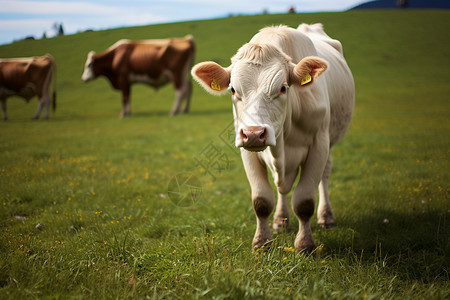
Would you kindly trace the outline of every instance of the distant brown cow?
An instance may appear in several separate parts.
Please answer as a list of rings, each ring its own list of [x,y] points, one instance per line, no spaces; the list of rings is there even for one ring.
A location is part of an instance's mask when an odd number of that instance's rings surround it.
[[[102,53],[97,55],[91,51],[88,55],[82,80],[86,82],[103,75],[108,78],[114,89],[122,90],[122,97],[123,109],[121,113],[121,117],[130,115],[130,95],[131,85],[138,82],[147,84],[157,89],[165,85],[170,82],[173,82],[176,90],[176,97],[174,105],[171,111],[171,115],[176,115],[179,111],[182,100],[186,100],[183,112],[188,112],[192,89],[192,85],[188,75],[193,62],[195,51],[194,41],[192,36],[187,36],[184,38],[176,38],[157,40],[146,40],[138,41],[120,40]]]
[[[56,70],[55,63],[51,55],[47,54],[41,57],[18,58],[8,59],[0,59],[0,100],[2,104],[3,115],[3,119],[7,121],[6,104],[7,98],[14,95],[22,97],[28,102],[34,95],[38,97],[39,104],[33,119],[38,119],[44,104],[46,108],[44,118],[48,120],[50,101],[49,90],[53,75]],[[53,96],[53,111],[56,107],[56,89],[55,85],[56,81],[54,79]]]

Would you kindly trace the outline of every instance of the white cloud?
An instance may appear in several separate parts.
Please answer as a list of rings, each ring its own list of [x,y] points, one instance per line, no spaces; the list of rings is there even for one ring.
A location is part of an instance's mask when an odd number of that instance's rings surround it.
[[[36,38],[41,38],[44,32],[49,36],[53,35],[52,25],[53,23],[52,21],[44,19],[31,19],[27,20],[0,20],[0,44],[6,42],[11,42],[15,40],[24,38],[29,36],[33,36]]]
[[[120,13],[122,9],[118,7],[102,5],[86,2],[72,2],[68,1],[64,2],[60,1],[24,1],[0,0],[0,13],[8,13],[41,15],[82,14],[88,14],[103,15]]]
[[[11,31],[11,29],[18,30],[16,31],[32,28],[40,28],[44,29],[52,26],[53,22],[43,19],[30,19],[28,20],[0,20],[0,31]]]

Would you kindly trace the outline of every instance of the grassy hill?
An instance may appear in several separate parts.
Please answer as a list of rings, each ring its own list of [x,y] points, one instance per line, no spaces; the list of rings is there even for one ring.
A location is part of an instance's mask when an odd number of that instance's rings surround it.
[[[28,104],[17,98],[8,99],[8,121],[0,124],[0,293],[5,298],[201,298],[271,298],[444,299],[449,297],[449,219],[450,215],[448,157],[450,146],[450,78],[449,11],[350,11],[341,13],[250,16],[89,32],[44,40],[18,42],[0,47],[0,57],[19,57],[51,53],[57,62],[58,108],[48,121],[30,121],[37,105],[35,99]],[[212,97],[195,85],[190,114],[174,117],[168,116],[175,95],[171,85],[156,92],[140,84],[132,89],[131,118],[118,119],[121,108],[120,94],[112,89],[104,78],[85,85],[80,79],[89,50],[101,52],[119,39],[144,39],[194,35],[197,45],[196,61],[213,60],[225,66],[236,50],[264,26],[282,24],[296,26],[302,23],[323,23],[328,34],[342,42],[345,55],[354,75],[357,93],[354,119],[348,134],[335,149],[330,195],[338,227],[328,231],[313,225],[314,238],[318,247],[315,259],[290,252],[298,224],[294,217],[287,233],[275,236],[274,247],[267,252],[251,253],[251,241],[255,228],[249,188],[239,157],[225,138],[232,121],[230,96]],[[168,193],[172,177],[181,173],[193,174],[200,182],[201,189],[191,206],[176,205]],[[219,153],[211,162],[204,153],[212,147]],[[219,154],[225,164],[217,168]]]

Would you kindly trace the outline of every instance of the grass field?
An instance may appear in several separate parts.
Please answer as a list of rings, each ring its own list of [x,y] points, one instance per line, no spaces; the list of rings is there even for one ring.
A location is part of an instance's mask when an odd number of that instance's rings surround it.
[[[353,11],[341,13],[252,16],[91,32],[45,40],[20,42],[0,47],[0,58],[52,54],[58,65],[58,108],[48,121],[30,121],[37,106],[35,99],[28,104],[15,97],[8,101],[8,121],[0,124],[0,298],[19,299],[115,298],[160,299],[200,298],[223,299],[446,299],[450,297],[449,271],[450,249],[449,151],[450,147],[450,11]],[[88,50],[102,51],[120,38],[139,39],[194,35],[198,49],[196,61],[213,60],[225,66],[237,49],[262,27],[274,24],[296,25],[303,23],[322,22],[329,35],[343,42],[345,55],[354,74],[357,91],[354,120],[346,137],[334,150],[334,165],[329,191],[338,227],[331,230],[320,229],[313,220],[313,235],[318,247],[314,258],[291,252],[298,223],[293,219],[288,232],[276,236],[272,248],[265,252],[251,252],[251,242],[256,224],[250,198],[250,191],[240,159],[226,139],[232,117],[230,96],[212,97],[195,85],[190,114],[168,117],[175,96],[171,85],[156,92],[142,85],[132,88],[131,118],[119,119],[120,94],[112,89],[104,78],[85,85],[80,79]],[[189,173],[199,180],[200,189],[189,205],[169,193],[174,190],[171,179]],[[212,148],[215,154],[211,162],[207,154]]]

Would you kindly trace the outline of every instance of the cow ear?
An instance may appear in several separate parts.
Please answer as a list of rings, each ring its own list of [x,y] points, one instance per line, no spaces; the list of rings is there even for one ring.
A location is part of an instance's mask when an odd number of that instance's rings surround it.
[[[328,67],[327,62],[320,58],[312,56],[310,56],[302,59],[293,69],[291,75],[291,84],[296,84],[300,86],[305,86],[310,84],[314,82],[314,80],[318,78]]]
[[[224,94],[228,89],[230,82],[230,71],[224,68],[218,64],[214,62],[203,62],[198,64],[193,67],[191,73],[195,80],[201,84],[209,93],[219,95]]]

